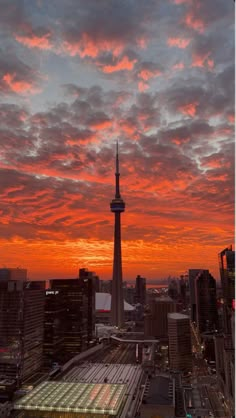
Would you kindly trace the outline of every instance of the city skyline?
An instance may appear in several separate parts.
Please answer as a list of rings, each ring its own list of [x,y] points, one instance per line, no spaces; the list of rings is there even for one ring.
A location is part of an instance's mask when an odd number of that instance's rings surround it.
[[[114,190],[113,181],[114,144],[117,138],[120,144],[120,169],[122,176],[122,195],[128,208],[122,221],[122,245],[123,281],[133,279],[139,274],[149,281],[182,274],[189,269],[207,269],[219,281],[218,253],[234,241],[234,3],[217,0],[213,9],[211,0],[127,1],[50,1],[40,0],[35,2],[16,0],[10,1],[2,0],[0,4],[1,42],[0,75],[0,114],[1,132],[0,181],[1,191],[0,224],[1,266],[27,268],[31,279],[76,277],[80,268],[85,267],[96,272],[103,279],[112,279],[113,241],[113,217],[109,210],[109,203]]]

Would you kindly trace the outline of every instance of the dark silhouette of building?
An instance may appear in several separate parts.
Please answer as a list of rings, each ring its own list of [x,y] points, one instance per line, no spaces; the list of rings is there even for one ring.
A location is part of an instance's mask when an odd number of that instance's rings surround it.
[[[108,293],[112,294],[112,280],[100,280],[100,289],[99,291],[103,293]]]
[[[88,277],[89,275],[83,278],[83,273],[81,272],[81,277],[73,279],[55,279],[50,281],[51,286],[51,290],[59,291],[62,305],[65,309],[64,322],[64,339],[63,343],[64,361],[68,360],[74,356],[85,350],[89,347],[90,341],[95,337],[95,285],[92,277]]]
[[[196,276],[195,281],[195,287],[196,309],[196,321],[199,332],[202,333],[212,331],[218,329],[218,315],[217,311],[216,288],[216,282],[212,275],[210,274],[208,270],[203,270]]]
[[[97,275],[93,272],[88,271],[88,270],[83,268],[79,270],[79,278],[84,284],[84,288],[88,306],[87,311],[87,340],[88,348],[90,343],[92,343],[95,337],[95,316],[96,318],[95,295],[95,294],[98,288],[99,291],[99,279]]]
[[[85,268],[81,268],[80,270],[79,268],[79,278],[87,279],[85,278],[91,278],[95,288],[95,292],[100,292],[100,281],[99,276],[95,275],[97,274]]]
[[[168,314],[176,311],[177,307],[175,302],[169,297],[162,297],[160,298],[156,298],[150,301],[149,309],[146,311],[144,319],[144,332],[146,337],[150,336],[163,339],[164,340],[168,340]]]
[[[136,277],[135,294],[135,303],[139,303],[144,306],[146,303],[146,279],[139,275]]]
[[[184,308],[187,306],[187,284],[185,278],[184,280],[184,276],[180,276],[179,285],[179,296]]]
[[[216,369],[219,386],[228,402],[232,416],[234,415],[235,405],[235,356],[234,339],[235,299],[235,251],[232,250],[232,244],[218,254],[222,290],[223,308],[223,333],[214,337],[215,347]]]
[[[224,333],[228,334],[232,334],[231,318],[234,310],[235,292],[235,251],[232,250],[232,245],[226,248],[218,255],[222,289],[222,295],[224,304],[223,305],[223,319]]]
[[[171,299],[176,300],[178,299],[179,292],[178,291],[178,284],[176,280],[175,279],[171,279],[168,286],[168,294]]]
[[[128,302],[129,304],[134,305],[135,303],[135,296],[136,294],[135,287],[132,285],[127,284],[127,282],[124,282],[123,285],[123,294],[124,300]]]
[[[45,282],[41,281],[31,281],[27,280],[27,270],[23,269],[18,269],[2,268],[0,271],[0,375],[17,381],[18,386],[28,378],[36,373],[41,369],[43,362],[43,340],[44,318],[45,288]]]
[[[45,304],[44,325],[44,365],[47,367],[51,367],[54,362],[60,363],[64,363],[64,320],[66,313],[66,306],[59,290],[55,290],[47,289],[46,292]]]
[[[196,304],[195,287],[195,280],[197,275],[202,271],[204,270],[200,269],[190,269],[189,272],[189,293],[190,299],[191,317],[191,321],[196,322]]]
[[[172,370],[177,370],[181,372],[185,371],[190,371],[192,368],[192,350],[191,337],[190,320],[188,316],[178,313],[168,313],[168,326],[169,348],[169,365]]]
[[[110,203],[110,207],[115,216],[114,246],[113,270],[112,287],[111,315],[111,324],[120,327],[124,325],[124,303],[123,296],[122,273],[122,267],[121,244],[121,214],[125,209],[125,204],[120,194],[119,181],[120,174],[119,171],[118,142],[117,144],[116,155],[116,171],[115,176],[116,180],[115,197]]]

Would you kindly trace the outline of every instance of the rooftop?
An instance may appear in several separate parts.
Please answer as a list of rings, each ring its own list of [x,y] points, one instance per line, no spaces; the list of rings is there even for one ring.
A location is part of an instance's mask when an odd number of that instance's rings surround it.
[[[140,365],[122,364],[113,364],[97,363],[83,362],[83,364],[74,367],[66,373],[63,377],[64,381],[70,382],[101,383],[106,379],[107,383],[116,384],[128,384],[128,390],[130,385],[131,389],[139,380],[142,374],[142,369]]]
[[[189,316],[179,313],[168,313],[168,318],[173,319],[189,319]]]
[[[147,404],[162,405],[174,405],[174,393],[173,380],[168,376],[160,376],[162,375],[154,377],[150,380],[150,384],[148,392],[145,398]]]
[[[87,383],[61,382],[51,381],[46,381],[39,385],[28,394],[15,403],[14,408],[18,410],[26,410],[49,411],[84,413],[98,414],[105,415],[103,414],[117,415],[125,395],[126,385],[123,384]]]

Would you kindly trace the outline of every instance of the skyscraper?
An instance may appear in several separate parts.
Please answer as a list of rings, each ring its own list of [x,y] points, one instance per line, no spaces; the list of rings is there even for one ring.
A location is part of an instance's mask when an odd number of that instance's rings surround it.
[[[167,296],[167,297],[156,298],[156,299],[151,301],[149,305],[149,312],[146,312],[145,317],[144,324],[144,328],[145,336],[150,336],[155,337],[159,339],[166,340],[168,339],[168,314],[171,313],[176,312],[177,308],[177,304],[171,298]]]
[[[174,370],[183,371],[190,371],[192,368],[192,353],[191,338],[190,321],[189,316],[178,313],[168,313],[168,325],[169,347],[169,356],[170,368]]]
[[[41,369],[43,360],[43,341],[44,319],[45,287],[45,282],[41,281],[29,281],[27,278],[27,270],[21,269],[2,268],[0,271],[0,375],[16,380],[18,386]]]
[[[218,328],[218,316],[217,312],[216,289],[216,282],[212,275],[210,274],[208,270],[203,270],[196,276],[195,283],[195,287],[196,309],[196,320],[199,331],[201,333],[214,330]]]
[[[235,293],[235,251],[232,250],[232,245],[226,248],[218,254],[221,280],[223,301],[224,303],[223,307],[224,323],[224,331],[227,335],[232,333],[231,321],[231,317],[233,313],[234,309]]]
[[[63,299],[59,290],[55,290],[47,289],[46,292],[45,302],[44,323],[44,344],[43,348],[44,354],[44,366],[51,367],[53,362],[57,362],[61,364],[64,362],[64,319],[67,313],[65,304]]]
[[[83,271],[80,271],[80,278],[70,279],[54,279],[50,281],[51,286],[51,290],[58,291],[60,295],[61,303],[65,309],[65,313],[63,321],[64,331],[63,351],[64,355],[64,362],[88,348],[89,344],[95,333],[95,327],[94,323],[95,315],[95,286],[91,277],[83,277]]]
[[[196,322],[196,304],[195,287],[195,280],[197,275],[202,271],[204,270],[200,269],[190,269],[189,272],[189,286],[190,298],[191,316],[191,321]]]
[[[116,150],[116,169],[115,176],[116,180],[115,187],[115,198],[111,201],[110,206],[111,210],[115,215],[114,245],[113,269],[112,286],[111,316],[111,323],[116,326],[121,327],[124,323],[124,301],[123,297],[122,274],[122,267],[121,244],[121,214],[125,209],[125,204],[120,194],[119,181],[120,174],[119,169],[118,142],[117,141]]]

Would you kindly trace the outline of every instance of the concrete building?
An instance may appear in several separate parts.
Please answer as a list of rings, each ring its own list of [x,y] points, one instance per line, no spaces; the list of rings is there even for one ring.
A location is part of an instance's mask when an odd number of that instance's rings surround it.
[[[116,171],[115,175],[116,181],[115,194],[115,198],[111,201],[110,206],[111,210],[115,216],[114,244],[113,272],[112,285],[111,319],[112,324],[121,328],[124,324],[124,307],[123,296],[122,273],[122,267],[121,244],[121,214],[125,209],[125,204],[120,194],[119,179],[120,175],[119,170],[118,143],[117,141],[116,160]]]
[[[17,381],[17,385],[19,385],[31,376],[35,374],[41,369],[43,361],[43,340],[44,318],[45,288],[45,282],[39,281],[31,281],[27,280],[27,270],[21,269],[16,269],[4,268],[0,270],[0,371],[0,375]]]
[[[213,331],[218,329],[218,315],[217,311],[216,288],[216,282],[212,275],[210,274],[208,270],[204,270],[199,272],[195,279],[195,290],[196,312],[196,320],[197,326],[199,333],[203,333]]]
[[[145,313],[144,324],[144,330],[145,336],[150,336],[163,339],[168,339],[168,320],[167,315],[172,312],[176,312],[177,306],[175,302],[169,297],[159,297],[161,298],[156,298],[150,301],[149,310]]]
[[[168,313],[168,326],[169,348],[169,359],[170,369],[180,371],[182,372],[191,371],[192,367],[192,351],[191,338],[190,321],[189,316],[178,313]]]

